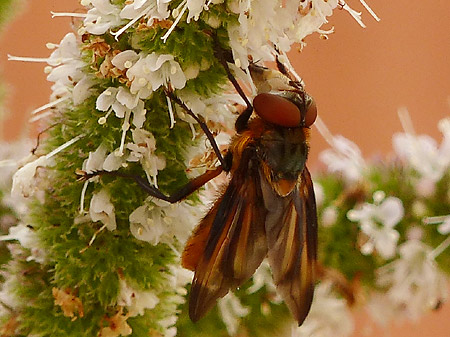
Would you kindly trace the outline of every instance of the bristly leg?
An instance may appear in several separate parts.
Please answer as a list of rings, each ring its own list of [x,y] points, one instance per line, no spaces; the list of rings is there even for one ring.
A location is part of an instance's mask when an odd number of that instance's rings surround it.
[[[231,167],[230,163],[226,161],[222,155],[218,146],[214,138],[214,137],[201,116],[198,116],[190,110],[182,100],[173,93],[174,92],[166,88],[165,93],[166,95],[186,111],[186,113],[193,117],[195,121],[199,124],[209,141],[217,157],[220,162],[222,167],[225,172],[229,171]]]
[[[228,65],[228,62],[233,60],[231,56],[226,54],[231,54],[220,46],[216,36],[213,36],[215,43],[215,56],[221,64],[225,70],[228,78],[233,85],[235,89],[244,101],[247,107],[239,116],[236,120],[235,125],[236,132],[239,133],[247,129],[247,124],[253,111],[253,107],[248,98],[232,73]]]
[[[81,177],[77,180],[86,181],[97,176],[107,175],[111,176],[124,178],[133,180],[148,194],[158,199],[166,201],[170,203],[176,203],[184,199],[212,179],[218,176],[223,170],[222,165],[212,170],[208,170],[203,174],[191,180],[185,185],[171,195],[167,196],[157,188],[149,183],[146,179],[138,175],[126,174],[114,171],[111,172],[107,171],[97,171],[89,173],[81,171],[76,173]]]

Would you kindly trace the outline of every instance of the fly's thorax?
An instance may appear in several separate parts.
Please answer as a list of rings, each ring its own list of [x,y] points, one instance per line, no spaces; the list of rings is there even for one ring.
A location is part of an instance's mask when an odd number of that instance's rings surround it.
[[[306,163],[308,152],[308,130],[304,128],[287,128],[275,126],[270,126],[261,136],[256,147],[256,152],[261,164],[262,171],[265,177],[277,194],[284,196],[292,192],[297,183]]]

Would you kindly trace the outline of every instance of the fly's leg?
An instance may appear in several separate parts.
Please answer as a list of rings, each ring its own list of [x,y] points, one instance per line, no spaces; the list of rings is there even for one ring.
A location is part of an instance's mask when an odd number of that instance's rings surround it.
[[[245,94],[243,90],[232,73],[228,65],[228,61],[232,61],[231,53],[223,49],[219,44],[216,37],[214,35],[215,45],[215,55],[218,60],[221,64],[225,70],[228,78],[233,85],[235,89],[244,101],[247,107],[239,116],[235,122],[235,126],[236,132],[240,133],[247,129],[247,124],[250,117],[253,111],[253,107]]]
[[[145,179],[138,175],[125,174],[120,172],[98,171],[91,173],[81,172],[79,180],[87,180],[94,177],[107,175],[117,177],[133,180],[146,192],[151,196],[172,203],[176,203],[184,199],[191,194],[207,183],[207,182],[216,177],[224,170],[220,165],[217,169],[207,171],[203,174],[189,181],[189,182],[174,193],[168,196],[161,192],[159,189],[152,185]]]
[[[275,50],[277,54],[276,55],[276,63],[278,71],[280,72],[288,78],[290,82],[288,83],[292,86],[303,91],[304,91],[303,83],[295,78],[285,65],[280,61],[279,56],[279,51],[276,47]]]
[[[174,101],[181,107],[185,110],[187,114],[194,118],[197,123],[199,124],[209,141],[218,159],[219,160],[224,171],[228,172],[231,167],[231,162],[225,160],[221,153],[219,148],[211,132],[202,118],[191,111],[181,99],[174,95],[173,91],[166,89],[165,93],[168,97]]]

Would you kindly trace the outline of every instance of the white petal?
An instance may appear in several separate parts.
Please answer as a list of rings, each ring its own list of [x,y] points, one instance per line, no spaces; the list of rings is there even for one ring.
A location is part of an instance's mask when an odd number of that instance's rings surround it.
[[[89,90],[93,84],[93,81],[87,76],[84,77],[84,78],[77,83],[74,87],[72,92],[73,96],[73,101],[74,105],[78,105],[81,103],[91,95],[91,91]]]
[[[141,100],[140,99],[137,105],[133,110],[133,125],[137,126],[136,127],[136,128],[142,128],[144,121],[145,123],[146,115],[146,110],[144,107],[144,102]]]
[[[28,197],[33,195],[35,191],[35,180],[36,172],[39,167],[45,167],[49,165],[49,161],[46,156],[42,156],[33,161],[28,163],[22,167],[14,174],[11,192],[14,195],[23,195],[24,197]]]
[[[108,230],[112,231],[116,229],[115,209],[113,204],[111,203],[109,193],[104,189],[93,195],[91,200],[89,214],[93,222],[100,221],[106,226]]]
[[[116,97],[118,102],[125,106],[129,109],[132,109],[136,107],[138,102],[138,98],[135,96],[131,94],[129,90],[123,87],[119,87],[119,89]]]
[[[111,61],[111,62],[114,66],[121,70],[123,70],[131,67],[126,67],[128,61],[129,62],[133,63],[137,61],[139,58],[138,54],[135,51],[131,50],[127,50],[115,55]]]
[[[171,69],[170,82],[175,89],[181,89],[185,86],[186,82],[186,78],[180,66],[177,62],[173,61],[171,62],[170,63]]]
[[[127,112],[130,111],[130,110],[126,108],[126,107],[116,100],[115,100],[113,104],[112,105],[113,110],[118,118],[124,118]]]
[[[118,89],[114,87],[109,87],[109,88],[103,91],[98,97],[96,101],[96,109],[100,111],[107,111],[112,105],[116,99],[116,94],[117,96]]]
[[[380,221],[382,223],[387,227],[392,228],[403,218],[404,214],[404,210],[402,201],[398,198],[394,197],[387,197],[379,207],[379,211],[377,213],[377,217]]]
[[[101,144],[94,152],[89,152],[89,156],[87,160],[83,163],[83,170],[87,172],[88,173],[90,173],[101,170],[106,157],[106,155],[107,149],[105,145]]]
[[[122,165],[125,161],[125,158],[122,156],[117,156],[115,151],[114,151],[108,155],[104,161],[103,166],[102,165],[103,170],[111,172],[111,171],[115,171],[122,167]]]
[[[400,236],[396,230],[390,229],[385,229],[377,239],[375,243],[376,249],[381,256],[386,259],[392,258],[395,254],[397,243]]]
[[[162,54],[158,56],[156,53],[151,53],[147,58],[149,66],[151,71],[155,71],[159,70],[164,63],[168,61],[170,61],[174,59],[172,55],[168,54]]]

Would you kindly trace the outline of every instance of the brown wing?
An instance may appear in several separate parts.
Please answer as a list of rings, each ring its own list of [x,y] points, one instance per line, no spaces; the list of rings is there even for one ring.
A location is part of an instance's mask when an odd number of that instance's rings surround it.
[[[217,200],[212,208],[199,225],[189,241],[183,254],[183,265],[190,267],[195,271],[189,302],[189,314],[192,321],[197,321],[214,305],[217,299],[227,294],[229,290],[237,287],[251,277],[264,258],[267,252],[264,225],[266,212],[263,205],[259,174],[256,162],[251,160],[251,153],[246,150],[243,154],[240,163],[223,195]]]
[[[303,322],[309,311],[313,297],[315,278],[315,272],[317,256],[317,218],[315,200],[312,182],[308,171],[305,167],[298,184],[291,194],[283,198],[268,190],[268,185],[263,187],[265,204],[268,211],[265,224],[268,248],[268,256],[277,290],[299,324]]]

